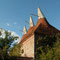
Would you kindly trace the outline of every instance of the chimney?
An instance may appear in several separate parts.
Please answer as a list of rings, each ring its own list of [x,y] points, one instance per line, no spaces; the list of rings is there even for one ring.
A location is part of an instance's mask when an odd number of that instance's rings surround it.
[[[38,9],[38,19],[43,18],[44,18],[44,16],[41,10],[40,9],[39,7]]]
[[[33,20],[31,15],[30,17],[30,27],[33,27],[34,25]]]
[[[24,30],[23,33],[26,34],[27,32],[26,26],[24,26]]]

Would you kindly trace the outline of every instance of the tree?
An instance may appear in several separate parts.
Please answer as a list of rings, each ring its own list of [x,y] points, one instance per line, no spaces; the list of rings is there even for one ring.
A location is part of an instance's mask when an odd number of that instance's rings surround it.
[[[1,60],[4,60],[4,56],[5,58],[7,54],[8,55],[8,53],[7,53],[9,48],[10,48],[11,43],[13,43],[13,41],[18,39],[20,37],[16,36],[12,36],[11,33],[12,32],[5,31],[4,34],[5,32],[5,37],[4,38],[0,37],[0,57],[3,59]],[[2,35],[1,30],[0,32],[0,36]]]
[[[23,54],[24,50],[23,52],[23,49],[21,49],[21,45],[19,44],[15,45],[14,46],[14,47],[9,50],[9,56],[20,56],[18,57],[22,56],[20,55]]]
[[[36,48],[36,60],[60,60],[60,34],[56,34],[55,36],[45,36],[44,38],[42,37],[40,42],[41,42],[41,44],[39,43],[38,42],[37,46],[40,44],[40,46]],[[38,38],[37,43],[39,40]],[[47,44],[46,45],[46,43],[47,43]]]

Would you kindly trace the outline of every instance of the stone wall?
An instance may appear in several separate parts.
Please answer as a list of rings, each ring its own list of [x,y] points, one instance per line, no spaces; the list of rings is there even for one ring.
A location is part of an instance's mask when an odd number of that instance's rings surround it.
[[[24,50],[24,54],[23,52],[22,56],[27,57],[33,57],[34,59],[34,35],[32,35],[32,36],[27,39],[27,40],[22,43],[22,49]]]

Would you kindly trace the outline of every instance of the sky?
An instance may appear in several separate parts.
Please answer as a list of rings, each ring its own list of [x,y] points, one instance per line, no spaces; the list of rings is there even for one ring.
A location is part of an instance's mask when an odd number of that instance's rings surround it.
[[[29,28],[29,24],[25,23],[25,20],[29,22],[29,21],[31,14],[31,13],[36,14],[38,14],[37,9],[38,8],[40,8],[42,11],[48,22],[53,26],[60,30],[60,0],[0,0],[0,28],[2,28],[6,30],[10,30],[16,32],[21,38],[23,34],[24,33],[19,30],[23,30],[24,26],[24,24],[27,28],[28,30]],[[34,23],[35,25],[37,23],[38,19],[38,17],[34,16],[32,16]]]

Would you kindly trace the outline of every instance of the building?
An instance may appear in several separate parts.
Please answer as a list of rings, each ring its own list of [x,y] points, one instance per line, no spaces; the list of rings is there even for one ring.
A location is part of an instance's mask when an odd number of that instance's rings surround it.
[[[60,32],[59,30],[58,30],[54,27],[50,25],[45,17],[39,8],[38,9],[38,20],[36,25],[34,25],[32,17],[30,15],[30,25],[28,31],[27,30],[25,25],[24,28],[24,33],[20,42],[21,44],[22,42],[22,49],[24,50],[24,54],[23,52],[22,56],[27,57],[33,57],[33,59],[35,55],[36,43],[38,37],[39,39],[39,36],[46,35],[55,35],[55,34]]]

